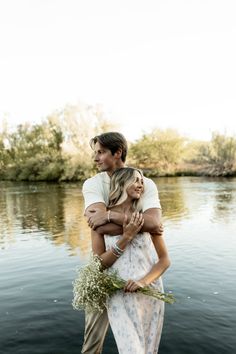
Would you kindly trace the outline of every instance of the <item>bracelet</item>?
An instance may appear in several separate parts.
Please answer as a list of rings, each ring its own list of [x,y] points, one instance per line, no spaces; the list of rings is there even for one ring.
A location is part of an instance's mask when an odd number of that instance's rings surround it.
[[[111,250],[112,254],[118,258],[124,253],[124,249],[123,251],[117,244],[116,242],[111,248]]]
[[[122,255],[116,253],[115,249],[112,247],[111,250],[112,254],[118,258]]]
[[[116,249],[117,253],[122,254],[123,254],[124,250],[121,249],[117,244],[116,242],[113,247]]]
[[[111,222],[110,217],[110,212],[112,211],[108,210],[107,215],[107,220],[109,224]]]
[[[116,243],[112,246],[111,250],[113,254],[114,255],[118,258],[119,257],[123,254],[124,250],[120,249],[118,245]]]

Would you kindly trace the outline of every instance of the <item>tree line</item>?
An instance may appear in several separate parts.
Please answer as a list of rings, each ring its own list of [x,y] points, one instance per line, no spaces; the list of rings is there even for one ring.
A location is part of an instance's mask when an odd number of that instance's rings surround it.
[[[89,145],[90,138],[103,132],[118,130],[108,119],[100,106],[91,106],[83,104],[68,105],[60,111],[56,111],[39,124],[24,123],[20,125],[13,131],[8,128],[7,121],[3,121],[0,133],[0,180],[26,181],[81,181],[95,173],[96,169],[93,162],[91,149]],[[153,177],[160,176],[195,175],[218,176],[236,176],[236,137],[214,132],[210,141],[194,141],[182,136],[176,130],[168,129],[164,130],[156,129],[150,133],[146,133],[134,142],[129,142],[128,165],[141,168],[147,176]]]

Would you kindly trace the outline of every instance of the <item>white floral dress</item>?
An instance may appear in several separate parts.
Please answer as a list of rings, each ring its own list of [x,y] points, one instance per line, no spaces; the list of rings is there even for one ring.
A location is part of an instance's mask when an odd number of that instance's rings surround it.
[[[164,314],[164,302],[143,294],[137,293],[126,293],[119,291],[108,300],[107,307],[109,320],[116,342],[120,354],[157,354],[162,330]],[[149,272],[153,265],[158,259],[151,237],[148,233],[145,233],[137,235],[133,241],[127,246],[123,254],[110,268],[117,270],[120,276],[126,280],[130,279],[134,280],[138,280]],[[112,245],[119,240],[120,236],[111,236],[105,235],[105,242],[107,250],[111,249]],[[163,292],[163,287],[161,277],[151,284],[154,287]]]

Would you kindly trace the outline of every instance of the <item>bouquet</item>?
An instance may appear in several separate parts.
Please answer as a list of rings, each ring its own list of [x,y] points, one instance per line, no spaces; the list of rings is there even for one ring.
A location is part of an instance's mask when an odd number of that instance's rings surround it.
[[[116,271],[105,269],[102,265],[100,257],[96,255],[92,255],[89,264],[88,264],[82,268],[78,269],[78,276],[73,283],[73,291],[74,297],[72,303],[73,308],[78,310],[97,311],[101,312],[105,309],[107,300],[118,290],[122,290],[127,282],[120,277]],[[163,293],[157,290],[148,286],[139,289],[137,291],[168,303],[172,304],[175,300],[171,293]]]

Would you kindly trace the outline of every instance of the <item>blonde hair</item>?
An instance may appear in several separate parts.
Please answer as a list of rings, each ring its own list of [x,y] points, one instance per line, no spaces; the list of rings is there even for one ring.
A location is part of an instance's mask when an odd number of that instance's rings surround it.
[[[143,178],[142,170],[141,172],[141,170],[129,167],[125,167],[117,170],[112,174],[111,179],[109,198],[108,208],[110,208],[116,205],[118,205],[122,203],[126,200],[128,196],[126,191],[129,186],[133,184],[136,180],[135,173],[135,171],[138,171]],[[142,195],[141,198],[133,200],[133,202],[132,206],[134,211],[141,211],[142,209],[141,205],[142,203]]]

